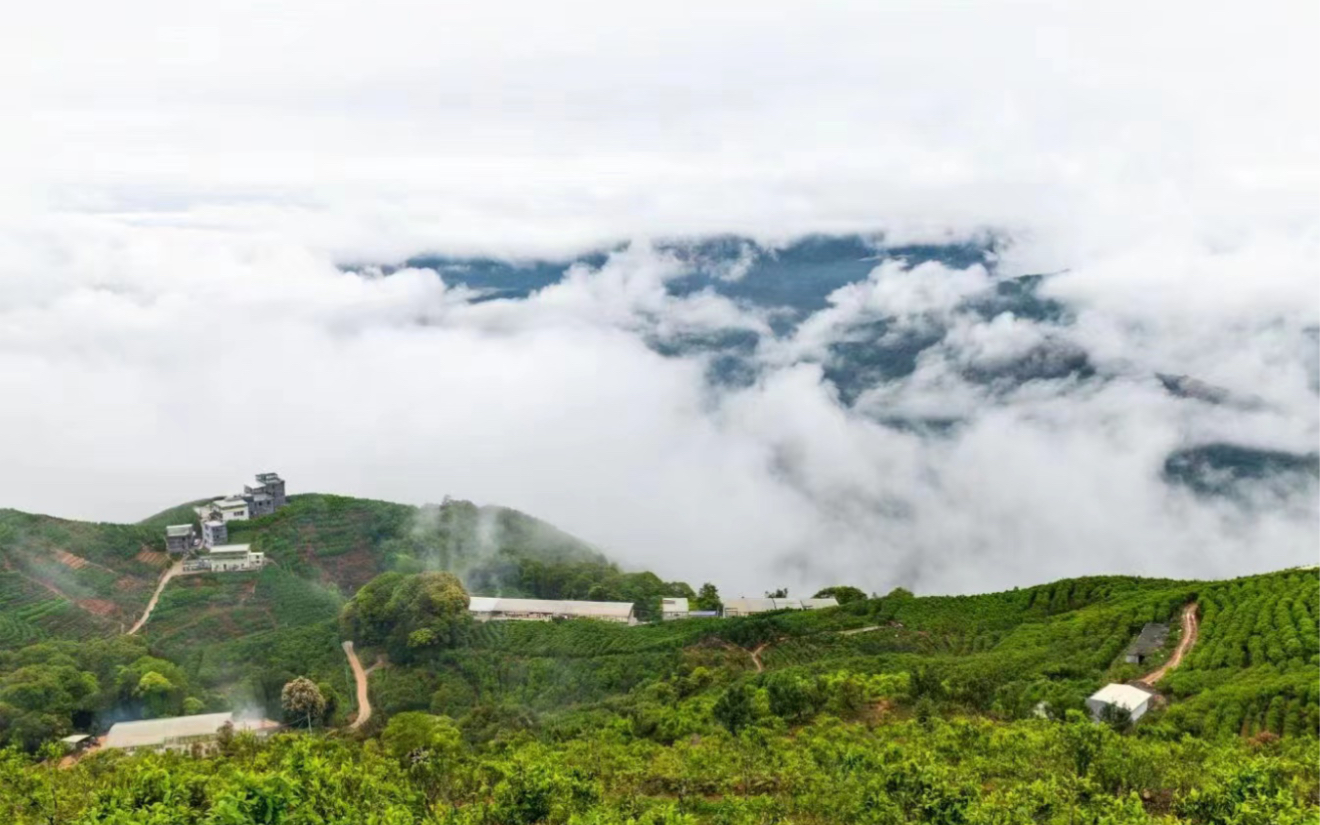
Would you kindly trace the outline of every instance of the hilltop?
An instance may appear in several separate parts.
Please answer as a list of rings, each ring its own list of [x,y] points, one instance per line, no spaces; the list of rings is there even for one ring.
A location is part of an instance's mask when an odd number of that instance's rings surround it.
[[[597,549],[541,520],[510,509],[455,500],[421,507],[332,495],[290,495],[288,505],[267,516],[230,524],[230,542],[250,543],[273,563],[260,572],[181,577],[171,583],[143,632],[161,644],[235,640],[261,632],[302,626],[334,617],[342,601],[375,576],[388,571],[444,570],[458,573],[480,592],[553,597],[607,597],[648,599],[665,586],[655,576],[624,574]],[[164,547],[164,526],[195,521],[194,501],[164,511],[135,524],[90,523],[0,509],[0,649],[47,639],[109,637],[126,631],[139,618],[169,560]]]

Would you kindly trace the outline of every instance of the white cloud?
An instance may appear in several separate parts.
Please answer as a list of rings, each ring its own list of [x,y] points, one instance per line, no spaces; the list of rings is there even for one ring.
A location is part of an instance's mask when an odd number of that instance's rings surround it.
[[[254,469],[279,468],[294,486],[424,502],[448,493],[521,507],[606,546],[627,563],[745,591],[847,580],[880,590],[901,582],[936,590],[979,590],[1083,572],[1223,574],[1315,560],[1314,508],[1292,502],[1253,513],[1191,500],[1158,479],[1168,449],[1220,438],[1302,452],[1316,448],[1315,343],[1320,206],[1320,9],[1299,1],[1264,6],[991,4],[724,2],[435,5],[409,2],[179,4],[32,3],[10,17],[0,45],[0,427],[0,504],[77,516],[124,519],[228,487]],[[775,243],[808,231],[882,230],[892,242],[958,241],[993,231],[1007,235],[1003,273],[1067,269],[1043,288],[1078,312],[1065,331],[1022,317],[982,321],[957,306],[991,282],[985,269],[881,264],[868,280],[843,288],[789,340],[760,346],[763,381],[734,393],[711,393],[700,357],[663,359],[643,342],[732,328],[767,332],[765,314],[706,292],[678,299],[665,289],[683,264],[643,242],[522,302],[481,302],[421,270],[374,278],[340,272],[335,265],[395,261],[419,252],[565,255],[616,240],[735,231]],[[815,365],[855,324],[883,316],[896,328],[937,324],[950,330],[909,375],[878,386],[845,411]],[[1063,338],[1086,350],[1102,382],[1049,381],[1005,391],[970,382],[965,373]],[[1218,408],[1167,396],[1153,372],[1187,373],[1263,402],[1257,409]],[[960,428],[933,441],[875,423],[891,415],[961,418]]]

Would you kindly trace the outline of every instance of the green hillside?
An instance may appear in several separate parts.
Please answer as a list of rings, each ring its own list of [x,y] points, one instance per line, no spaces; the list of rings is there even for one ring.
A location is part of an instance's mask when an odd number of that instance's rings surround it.
[[[137,525],[86,524],[5,511],[0,514],[0,747],[0,807],[13,822],[747,823],[852,821],[886,823],[1283,823],[1316,821],[1320,805],[1320,569],[1296,569],[1220,582],[1091,577],[974,596],[915,596],[902,590],[825,610],[623,626],[589,620],[474,623],[459,579],[429,571],[450,570],[480,593],[631,600],[648,617],[661,594],[691,595],[689,585],[619,570],[591,547],[521,513],[458,502],[427,508],[309,494],[271,516],[234,526],[232,540],[252,543],[274,562],[258,573],[180,576],[170,583],[139,636],[120,636],[159,576],[160,527],[192,511],[179,507]],[[28,755],[70,731],[102,731],[111,721],[248,707],[279,718],[283,689],[307,676],[322,699],[311,731],[262,744],[242,739],[207,757],[96,754],[69,771],[46,771]],[[1083,700],[1105,683],[1140,679],[1167,660],[1180,642],[1179,616],[1192,605],[1196,643],[1154,686],[1162,698],[1138,721],[1090,722]],[[368,665],[371,722],[351,732],[344,725],[359,711],[342,642],[350,637]],[[1123,664],[1123,650],[1148,622],[1168,622],[1175,630],[1143,666]]]
[[[486,592],[516,595],[540,589],[534,575],[525,583],[522,578],[540,563],[579,566],[593,583],[619,574],[597,550],[547,524],[512,510],[457,501],[424,508],[339,496],[310,494],[294,496],[276,514],[230,525],[230,541],[251,544],[277,564],[266,575],[215,580],[185,577],[172,584],[146,632],[162,638],[194,633],[209,641],[245,636],[251,632],[299,625],[336,614],[339,602],[377,574],[390,570],[442,569],[458,572],[478,581]],[[39,640],[113,635],[129,628],[143,611],[168,560],[164,553],[164,525],[194,522],[193,503],[177,506],[133,525],[81,522],[0,509],[0,649]]]

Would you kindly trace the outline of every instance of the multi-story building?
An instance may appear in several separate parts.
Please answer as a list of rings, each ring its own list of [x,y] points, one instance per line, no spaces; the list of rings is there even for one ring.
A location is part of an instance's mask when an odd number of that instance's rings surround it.
[[[173,525],[166,527],[166,550],[172,554],[183,554],[194,548],[196,541],[196,532],[191,524]]]

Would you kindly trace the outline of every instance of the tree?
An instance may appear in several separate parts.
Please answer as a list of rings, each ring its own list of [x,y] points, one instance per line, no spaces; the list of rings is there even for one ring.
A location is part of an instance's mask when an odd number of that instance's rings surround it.
[[[721,611],[723,606],[716,586],[712,583],[707,582],[701,585],[695,600],[696,608],[701,611]]]
[[[744,684],[737,684],[726,689],[713,706],[712,713],[716,720],[735,736],[752,722],[754,714],[750,687]]]
[[[825,588],[817,592],[813,598],[835,598],[841,606],[851,602],[865,600],[866,596],[865,592],[855,587],[843,585],[839,585]]]
[[[326,707],[326,700],[315,683],[305,677],[298,677],[285,685],[281,693],[281,705],[288,719],[305,719],[307,727],[310,731],[313,718],[318,718],[323,715]]]
[[[364,644],[383,644],[395,661],[406,662],[429,650],[441,650],[457,646],[463,639],[471,621],[468,612],[468,595],[457,577],[449,573],[427,572],[411,575],[386,573],[367,583],[345,606],[341,614],[341,625],[344,635]]]
[[[789,594],[789,590],[785,586],[772,591],[767,591],[765,594],[766,598],[779,599],[788,598]]]

